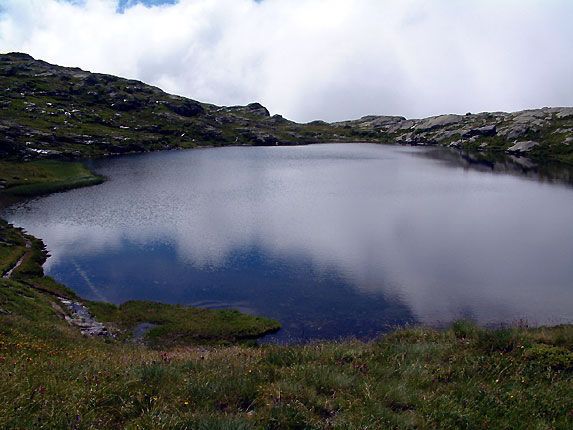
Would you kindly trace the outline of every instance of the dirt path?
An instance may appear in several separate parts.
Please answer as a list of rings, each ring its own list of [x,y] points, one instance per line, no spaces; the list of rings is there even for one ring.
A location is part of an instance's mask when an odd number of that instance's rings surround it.
[[[26,247],[26,251],[15,264],[12,268],[11,268],[3,275],[3,279],[10,279],[14,270],[16,270],[22,263],[28,252],[28,251],[31,247],[31,242],[28,238],[24,238],[26,242],[25,249]]]

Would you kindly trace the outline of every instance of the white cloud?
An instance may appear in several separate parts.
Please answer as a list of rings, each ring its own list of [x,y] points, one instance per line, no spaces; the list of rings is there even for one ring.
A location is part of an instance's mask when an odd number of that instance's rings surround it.
[[[464,1],[442,0],[266,0],[187,0],[150,7],[130,1],[121,14],[118,10],[119,0],[77,0],[73,2],[50,0],[3,0],[0,13],[0,52],[22,51],[50,62],[139,79],[169,91],[207,102],[229,105],[260,101],[273,112],[301,122],[316,119],[337,120],[353,118],[368,114],[391,114],[420,117],[442,113],[490,110],[514,110],[546,106],[573,105],[573,57],[571,53],[573,2],[566,0],[470,0]]]

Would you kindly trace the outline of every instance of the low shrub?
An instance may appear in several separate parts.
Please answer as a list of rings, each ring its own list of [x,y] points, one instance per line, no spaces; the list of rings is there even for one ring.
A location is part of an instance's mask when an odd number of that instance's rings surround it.
[[[535,344],[525,350],[524,357],[528,360],[544,366],[548,366],[555,369],[563,369],[568,370],[573,369],[573,352],[561,347],[543,344]]]

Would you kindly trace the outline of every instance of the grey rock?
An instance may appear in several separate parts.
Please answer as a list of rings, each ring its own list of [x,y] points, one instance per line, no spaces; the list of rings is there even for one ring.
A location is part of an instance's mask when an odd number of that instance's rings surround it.
[[[529,132],[530,128],[528,124],[523,123],[521,124],[513,124],[498,131],[498,135],[505,136],[507,140],[514,140],[525,135],[525,134]]]
[[[290,123],[292,122],[286,119],[281,115],[280,114],[276,114],[269,118],[269,121],[274,124],[285,124]]]
[[[215,109],[215,112],[222,112],[236,114],[245,114],[264,117],[270,117],[269,111],[263,106],[259,103],[254,102],[246,106],[240,106],[220,107]]]
[[[183,103],[179,104],[173,103],[167,103],[167,107],[172,111],[177,114],[186,117],[194,117],[202,114],[205,112],[201,104],[193,100],[187,99]]]
[[[442,127],[453,124],[463,121],[464,116],[450,114],[427,118],[415,126],[415,130],[429,130]]]
[[[511,153],[525,153],[530,151],[535,147],[539,145],[539,143],[538,142],[530,141],[524,141],[518,142],[516,141],[514,145],[509,148],[508,148],[506,152]]]
[[[496,133],[496,126],[494,125],[489,125],[481,127],[472,129],[468,132],[463,135],[464,137],[481,136],[494,136]]]
[[[562,108],[558,108],[558,110],[556,113],[557,118],[561,119],[569,116],[573,116],[573,107],[564,107]]]
[[[456,135],[462,136],[466,136],[470,131],[470,128],[464,128],[460,129],[446,130],[441,130],[437,132],[433,136],[435,140],[439,141],[443,140],[448,139]]]
[[[387,131],[387,132],[391,133],[395,133],[400,131],[403,130],[411,129],[415,124],[416,123],[412,120],[406,120],[398,122],[397,122],[388,126]]]
[[[77,302],[59,297],[60,302],[67,307],[71,314],[71,317],[66,315],[65,319],[69,323],[77,326],[83,335],[110,337],[116,337],[111,333],[110,333],[103,323],[96,321],[85,306],[81,302]]]
[[[270,146],[279,145],[280,141],[278,137],[270,133],[260,130],[250,129],[243,132],[243,137],[252,142],[258,146]]]
[[[270,117],[270,114],[268,110],[263,106],[259,103],[255,102],[256,103],[251,103],[247,105],[247,110],[248,108],[249,113],[259,116],[268,117]]]
[[[397,142],[403,144],[410,144],[415,143],[414,134],[415,136],[414,132],[410,132],[399,136],[396,139]]]
[[[541,118],[545,118],[546,114],[545,110],[539,109],[541,110],[527,110],[516,112],[514,118],[513,116],[513,121],[520,123],[530,123],[535,121]]]
[[[397,125],[406,120],[404,117],[390,116],[367,116],[360,119],[359,127],[365,129],[385,129],[391,126]]]

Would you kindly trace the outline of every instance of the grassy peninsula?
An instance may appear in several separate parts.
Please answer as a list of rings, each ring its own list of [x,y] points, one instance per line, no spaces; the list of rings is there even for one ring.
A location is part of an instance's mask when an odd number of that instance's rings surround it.
[[[0,168],[2,178],[0,184],[4,195],[23,197],[64,191],[69,189],[99,184],[103,182],[103,178],[92,173],[82,165],[78,163],[49,159],[40,159],[24,163],[14,161],[0,160]]]

